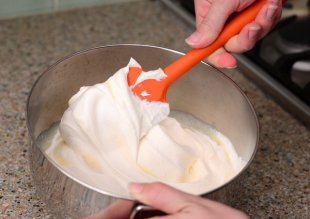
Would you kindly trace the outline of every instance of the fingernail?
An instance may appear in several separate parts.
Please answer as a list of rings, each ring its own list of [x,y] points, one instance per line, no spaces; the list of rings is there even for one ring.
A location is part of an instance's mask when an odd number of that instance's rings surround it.
[[[280,2],[280,0],[269,0],[269,2],[274,3],[276,5],[278,5]]]
[[[189,45],[192,45],[198,43],[202,37],[202,36],[199,32],[195,32],[187,38],[186,41]]]
[[[248,36],[250,40],[256,40],[258,36],[260,28],[261,27],[255,26],[251,26],[253,27],[249,27],[249,31]]]
[[[237,63],[236,65],[232,66],[227,66],[224,68],[229,69],[234,69],[238,67]]]
[[[271,4],[273,5],[269,5],[267,11],[266,15],[267,19],[273,19],[273,18],[278,7],[277,5]]]
[[[136,194],[137,194],[141,193],[144,187],[144,184],[142,183],[130,183],[129,185],[129,189],[131,193]]]

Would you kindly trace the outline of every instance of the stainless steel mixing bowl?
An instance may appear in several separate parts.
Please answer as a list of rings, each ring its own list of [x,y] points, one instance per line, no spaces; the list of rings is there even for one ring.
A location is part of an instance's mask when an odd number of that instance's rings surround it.
[[[40,76],[34,85],[29,96],[27,106],[27,121],[31,144],[30,160],[33,179],[38,193],[45,200],[50,211],[58,218],[81,218],[95,213],[107,207],[121,198],[89,186],[66,173],[51,160],[47,158],[37,144],[36,140],[40,134],[61,118],[63,113],[67,107],[68,99],[83,86],[103,82],[119,69],[127,64],[131,56],[136,59],[146,70],[156,69],[159,67],[163,68],[183,54],[179,52],[163,48],[141,45],[112,45],[84,50],[63,59],[52,66]],[[203,195],[230,204],[242,191],[240,181],[252,159],[258,146],[258,124],[256,115],[252,106],[246,96],[235,83],[218,70],[204,63],[200,63],[175,83],[168,92],[168,101],[172,109],[189,113],[201,120],[210,124],[230,138],[235,147],[238,154],[248,162],[243,169],[234,179]]]

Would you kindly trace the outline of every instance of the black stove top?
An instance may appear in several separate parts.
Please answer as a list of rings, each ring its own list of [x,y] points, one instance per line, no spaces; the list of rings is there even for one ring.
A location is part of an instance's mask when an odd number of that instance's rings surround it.
[[[296,16],[292,16],[281,21],[265,38],[258,42],[252,50],[244,54],[247,57],[266,71],[271,76],[285,86],[299,98],[309,106],[310,106],[310,16],[301,18]]]

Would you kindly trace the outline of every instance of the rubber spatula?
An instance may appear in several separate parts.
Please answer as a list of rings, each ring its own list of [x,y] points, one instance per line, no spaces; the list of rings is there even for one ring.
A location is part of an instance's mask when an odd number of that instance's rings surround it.
[[[266,2],[266,0],[258,0],[241,12],[233,16],[225,25],[222,31],[216,40],[212,44],[205,48],[197,49],[192,50],[169,65],[162,71],[168,76],[161,80],[149,79],[143,81],[135,85],[135,83],[142,71],[142,69],[137,67],[130,67],[128,75],[127,74],[128,85],[131,86],[136,85],[132,89],[135,95],[136,95],[142,99],[146,99],[148,101],[157,101],[166,102],[166,94],[168,89],[170,85],[193,67],[211,54],[216,50],[221,47],[232,37],[238,34],[245,25],[253,21],[263,6]]]

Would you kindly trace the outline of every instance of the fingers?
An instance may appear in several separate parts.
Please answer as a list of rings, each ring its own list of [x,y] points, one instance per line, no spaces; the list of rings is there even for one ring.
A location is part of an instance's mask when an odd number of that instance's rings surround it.
[[[118,200],[106,209],[94,215],[90,216],[84,219],[121,219],[128,218],[131,212],[131,210],[133,206],[133,202],[129,201],[122,200]]]
[[[262,27],[258,24],[256,22],[252,22],[244,27],[239,34],[231,38],[225,45],[225,49],[230,52],[238,53],[242,53],[249,50],[253,48],[255,44],[260,37],[263,31]]]
[[[221,68],[231,68],[236,67],[237,63],[234,57],[227,52],[242,53],[248,51],[254,47],[255,43],[269,32],[279,20],[281,15],[282,0],[267,0],[266,3],[260,11],[255,20],[244,27],[239,34],[231,38],[224,46],[225,50],[221,49],[218,50],[210,56],[207,60],[214,65]],[[246,0],[242,1],[234,0],[229,1],[223,0],[196,0],[195,3],[197,29],[186,41],[192,48],[202,48],[207,46],[216,39],[216,38],[222,29],[227,19],[232,12],[242,10],[252,3],[255,0]]]
[[[154,208],[160,210],[169,214],[174,214],[181,211],[183,209],[191,206],[192,201],[195,197],[180,191],[168,186],[161,183],[140,183],[138,184],[134,183],[129,185],[129,189],[132,196],[141,202]]]
[[[221,31],[227,19],[233,12],[242,10],[255,1],[256,0],[228,0],[230,1],[224,0],[195,0],[196,25],[197,29],[190,37],[185,40],[192,48],[200,48],[205,47],[215,40],[218,35]]]
[[[281,16],[282,6],[282,1],[280,0],[268,0],[266,4],[263,7],[257,16],[255,20],[256,23],[261,26],[263,30],[261,35],[260,38],[264,36],[268,31],[270,31],[279,20]]]
[[[239,34],[231,38],[225,45],[225,49],[230,52],[238,53],[242,53],[249,50],[253,48],[256,42],[269,32],[278,21],[281,15],[281,1],[275,0],[268,0],[259,13],[254,21],[243,28]]]
[[[237,60],[228,52],[241,53],[248,51],[253,48],[258,39],[260,38],[263,32],[263,30],[261,26],[255,22],[252,22],[244,27],[239,34],[231,38],[225,45],[225,49],[221,48],[216,51],[207,58],[209,62],[217,67],[222,68],[235,68],[237,65]]]
[[[222,29],[226,21],[230,14],[236,10],[238,1],[236,0],[215,0],[217,1],[212,1],[212,3],[208,9],[208,11],[205,16],[200,22],[197,27],[197,29],[190,37],[185,40],[192,48],[200,48],[205,47],[215,40],[218,35]],[[202,10],[204,9],[199,9]]]
[[[223,48],[221,48],[217,50],[207,58],[208,62],[209,62],[217,67],[222,68],[235,68],[237,65],[237,60],[229,53],[222,47]]]
[[[140,184],[132,184],[128,187],[133,197],[137,199],[143,203],[150,206],[154,208],[170,214],[166,216],[152,217],[152,219],[172,219],[176,218],[180,219],[193,218],[197,219],[210,218],[221,218],[242,219],[249,219],[247,215],[240,211],[232,208],[223,204],[179,191],[166,185],[159,183],[144,183]]]

